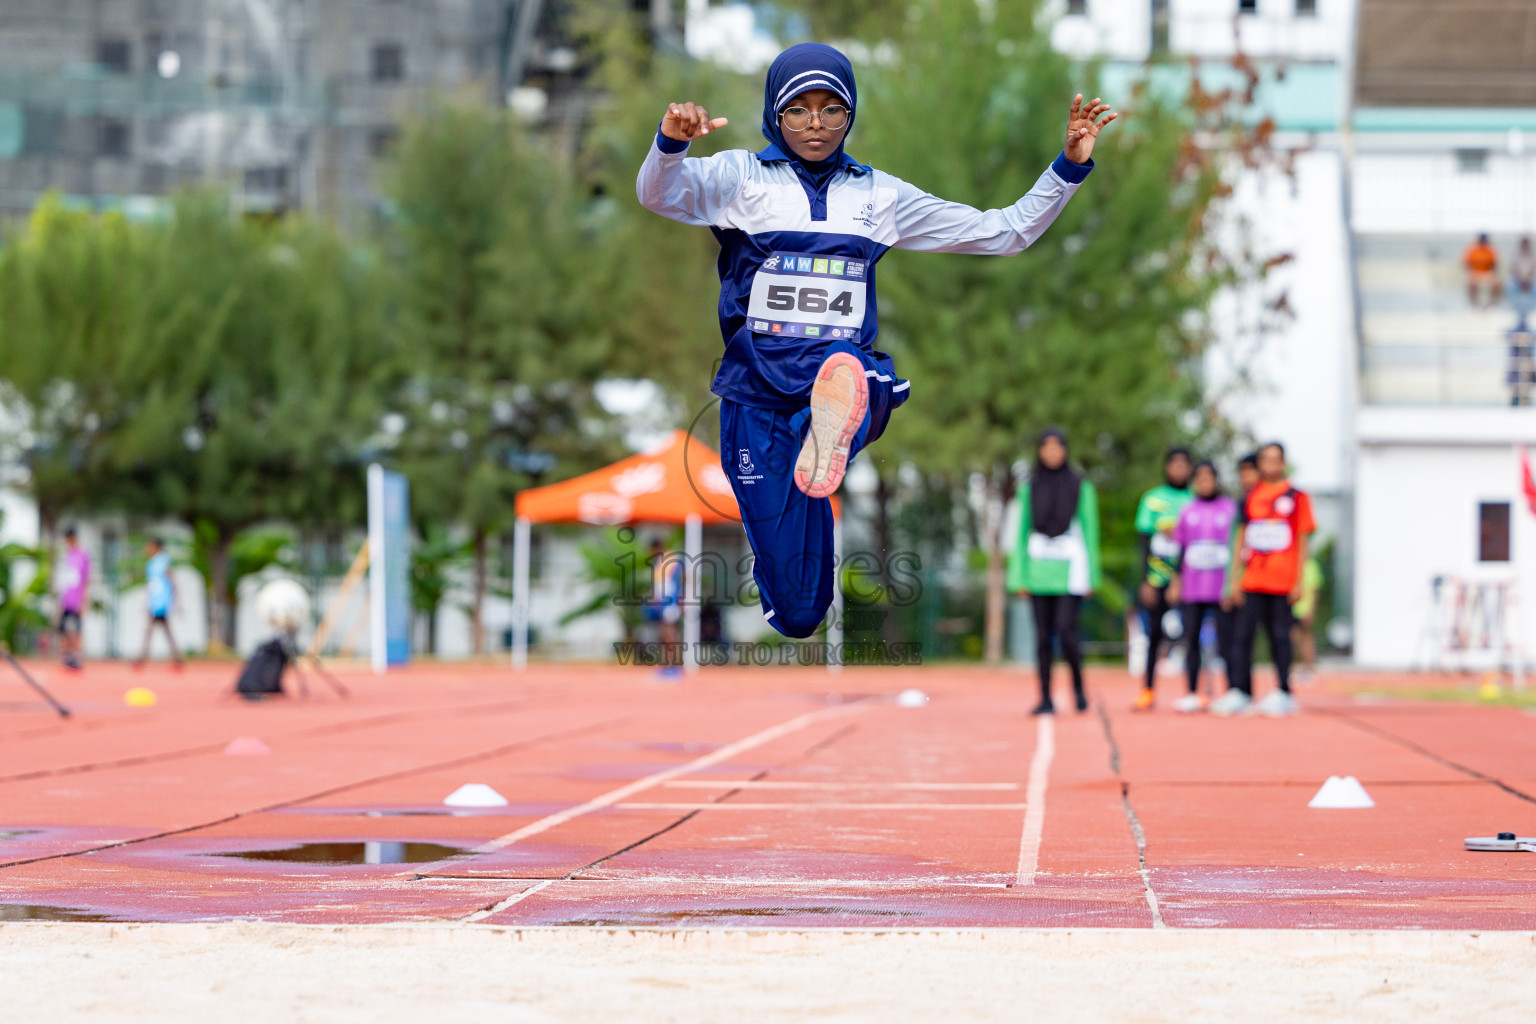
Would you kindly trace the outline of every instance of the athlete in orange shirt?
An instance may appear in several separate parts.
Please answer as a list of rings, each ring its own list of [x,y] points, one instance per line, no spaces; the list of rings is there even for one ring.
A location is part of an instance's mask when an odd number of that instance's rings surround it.
[[[1233,714],[1248,710],[1252,702],[1252,669],[1254,641],[1261,622],[1268,636],[1278,678],[1279,688],[1251,707],[1253,711],[1277,717],[1296,713],[1297,706],[1290,693],[1292,605],[1302,597],[1302,568],[1307,558],[1308,538],[1316,529],[1310,498],[1287,481],[1284,448],[1279,442],[1270,442],[1259,451],[1260,482],[1247,496],[1241,505],[1233,566],[1229,574],[1230,601],[1237,606],[1228,691],[1208,708],[1212,714]]]

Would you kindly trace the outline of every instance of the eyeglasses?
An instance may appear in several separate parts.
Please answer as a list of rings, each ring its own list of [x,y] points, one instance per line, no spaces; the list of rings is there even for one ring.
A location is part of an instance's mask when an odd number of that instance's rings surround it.
[[[805,107],[796,105],[787,108],[779,114],[784,128],[796,132],[804,131],[810,128],[816,113]],[[822,108],[819,112],[820,127],[832,131],[841,130],[848,122],[851,111],[845,106],[834,104]]]

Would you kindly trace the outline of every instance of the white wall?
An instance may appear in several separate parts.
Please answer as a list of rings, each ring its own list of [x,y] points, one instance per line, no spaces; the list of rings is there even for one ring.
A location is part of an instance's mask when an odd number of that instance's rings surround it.
[[[0,543],[16,543],[34,547],[39,541],[39,519],[35,502],[25,493],[5,487],[0,487]]]
[[[1518,621],[1528,655],[1536,648],[1536,523],[1521,495],[1516,441],[1536,448],[1536,410],[1366,407],[1359,412],[1356,507],[1355,659],[1365,666],[1399,668],[1426,667],[1431,650],[1422,635],[1430,609],[1430,579],[1439,574],[1479,580],[1516,580],[1520,605]],[[1478,502],[1511,502],[1511,563],[1478,563]]]
[[[1276,171],[1244,173],[1238,180],[1227,218],[1247,218],[1254,247],[1262,254],[1289,253],[1294,258],[1258,286],[1222,296],[1212,309],[1219,338],[1204,362],[1208,386],[1225,418],[1261,439],[1282,439],[1300,487],[1329,495],[1348,487],[1349,443],[1353,400],[1354,321],[1348,242],[1343,213],[1341,154],[1332,150],[1304,152],[1296,158],[1294,180]],[[1263,304],[1284,293],[1295,318],[1259,338],[1253,332]],[[1252,388],[1240,386],[1245,376],[1257,382]]]
[[[1348,55],[1355,0],[1317,0],[1317,15],[1297,16],[1295,0],[1259,0],[1257,13],[1238,16],[1238,0],[1169,0],[1169,49],[1173,54],[1214,58],[1230,57],[1240,48],[1251,57],[1283,57],[1299,60],[1344,60]],[[1067,0],[1055,0],[1048,12],[1063,13],[1053,28],[1052,41],[1055,48],[1078,57],[1101,55],[1125,60],[1143,60],[1149,55],[1151,34],[1151,0],[1087,0],[1086,15],[1065,15]]]

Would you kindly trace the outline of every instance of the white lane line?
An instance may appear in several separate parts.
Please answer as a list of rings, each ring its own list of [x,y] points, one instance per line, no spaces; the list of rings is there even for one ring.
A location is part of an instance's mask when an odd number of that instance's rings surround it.
[[[728,761],[748,751],[826,719],[862,710],[869,705],[861,702],[841,705],[804,714],[765,729],[682,765],[658,772],[610,791],[583,803],[544,817],[505,835],[493,839],[474,849],[474,853],[492,852],[512,845],[595,811],[612,806],[640,792],[686,774]]]
[[[463,919],[464,923],[474,923],[485,919],[523,900],[536,894],[560,879],[547,879],[525,890],[499,902],[490,907],[477,911]]]
[[[1015,884],[1019,886],[1033,886],[1037,870],[1045,816],[1045,800],[1049,770],[1055,754],[1054,731],[1054,715],[1042,715],[1037,718],[1037,737],[1035,750],[1031,762],[1026,787],[1026,803],[1019,858]]]
[[[697,811],[788,810],[879,810],[942,811],[1025,810],[1025,803],[927,803],[905,802],[862,803],[830,802],[754,803],[736,802],[695,804],[678,802],[627,802],[616,805],[617,810],[654,810],[663,809]]]
[[[724,789],[772,789],[787,790],[810,789],[887,789],[907,791],[1016,791],[1022,787],[1014,782],[951,783],[895,782],[795,781],[749,780],[676,780],[663,784],[669,788]]]

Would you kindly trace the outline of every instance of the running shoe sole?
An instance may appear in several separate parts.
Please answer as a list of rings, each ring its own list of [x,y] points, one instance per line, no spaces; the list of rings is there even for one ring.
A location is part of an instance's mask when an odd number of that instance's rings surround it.
[[[797,487],[808,496],[815,498],[828,497],[837,490],[846,472],[851,442],[863,421],[869,402],[868,385],[863,364],[849,352],[835,352],[826,358],[817,372],[810,396],[811,421],[809,430],[795,465],[794,480]]]

